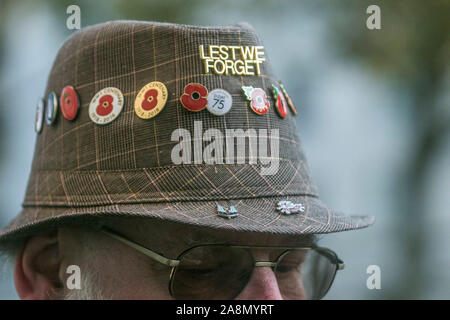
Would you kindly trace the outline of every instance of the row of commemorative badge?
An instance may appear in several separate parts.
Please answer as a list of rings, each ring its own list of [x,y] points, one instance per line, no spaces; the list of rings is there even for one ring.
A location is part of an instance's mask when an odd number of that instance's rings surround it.
[[[210,112],[218,117],[230,111],[232,104],[232,95],[224,89],[217,88],[209,92],[205,86],[197,83],[190,83],[185,87],[180,99],[182,106],[191,112],[198,112],[206,108]],[[36,114],[35,131],[41,133],[45,117],[46,125],[51,125],[55,120],[59,109],[66,120],[74,120],[80,108],[80,100],[78,94],[72,86],[65,86],[62,91],[58,100],[56,93],[52,92],[48,95],[46,102],[42,97],[38,102]],[[123,94],[119,89],[112,87],[107,87],[96,93],[89,104],[89,115],[92,121],[97,124],[108,124],[117,118],[122,110],[124,102]],[[135,113],[142,119],[149,119],[157,115],[165,106],[168,96],[167,88],[163,83],[156,81],[149,83],[142,88],[137,95],[134,104]],[[250,108],[258,115],[265,115],[271,106],[263,89],[250,86],[243,86],[242,90],[249,103]],[[272,93],[275,103],[275,109],[281,118],[287,117],[289,107],[294,115],[298,114],[294,105],[281,82],[279,82],[279,87],[272,85]]]

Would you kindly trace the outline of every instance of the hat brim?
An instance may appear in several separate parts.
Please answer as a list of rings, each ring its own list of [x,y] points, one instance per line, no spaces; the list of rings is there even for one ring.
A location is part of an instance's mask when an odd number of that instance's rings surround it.
[[[373,216],[348,216],[327,208],[318,198],[307,196],[285,196],[279,197],[241,199],[222,201],[201,201],[161,203],[143,203],[88,207],[25,207],[20,214],[6,227],[0,231],[0,241],[29,235],[46,226],[54,226],[71,223],[90,223],[95,220],[113,216],[130,217],[145,217],[181,223],[208,228],[224,229],[228,230],[277,234],[301,235],[312,234],[324,234],[364,228],[373,224],[375,220]],[[276,208],[279,200],[289,200],[295,203],[302,203],[305,207],[305,212],[287,215],[280,213]],[[238,216],[231,219],[217,215],[217,204],[226,207],[234,205],[238,212]]]

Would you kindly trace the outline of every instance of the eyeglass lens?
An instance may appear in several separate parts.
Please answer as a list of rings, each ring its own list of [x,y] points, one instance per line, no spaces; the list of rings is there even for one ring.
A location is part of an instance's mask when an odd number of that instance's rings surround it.
[[[225,246],[199,246],[186,251],[180,258],[180,263],[176,269],[171,282],[171,291],[175,298],[180,299],[231,299],[235,297],[243,290],[250,279],[255,263],[251,253],[248,249]],[[271,253],[271,261],[275,261],[279,257],[277,266],[274,270],[281,295],[285,299],[320,299],[325,295],[332,283],[336,272],[336,264],[331,253],[314,250],[284,250],[278,249]]]

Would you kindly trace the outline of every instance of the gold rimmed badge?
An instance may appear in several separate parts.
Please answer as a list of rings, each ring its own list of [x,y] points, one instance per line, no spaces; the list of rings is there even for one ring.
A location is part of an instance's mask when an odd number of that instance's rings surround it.
[[[154,81],[147,84],[140,90],[135,99],[134,106],[135,112],[139,118],[145,119],[149,119],[155,117],[164,107],[167,101],[168,96],[168,92],[166,87],[162,82]]]

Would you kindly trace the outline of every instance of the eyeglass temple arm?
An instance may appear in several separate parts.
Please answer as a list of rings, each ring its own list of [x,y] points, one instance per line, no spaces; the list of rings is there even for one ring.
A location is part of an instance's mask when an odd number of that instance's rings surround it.
[[[344,262],[340,259],[338,257],[337,266],[337,270],[342,270],[346,267],[345,266]]]
[[[178,266],[180,262],[179,260],[169,259],[151,250],[129,240],[113,232],[108,230],[104,227],[99,229],[104,233],[113,238],[129,246],[158,262],[170,267],[174,267]],[[275,263],[271,262],[256,262],[254,266],[261,267],[273,267]],[[337,265],[339,270],[343,270],[345,266],[344,262],[339,259]]]
[[[102,228],[101,231],[111,237],[131,247],[154,260],[165,265],[171,267],[177,267],[180,261],[178,260],[169,259],[151,250],[144,247],[125,238],[115,233],[110,231],[105,228]]]

